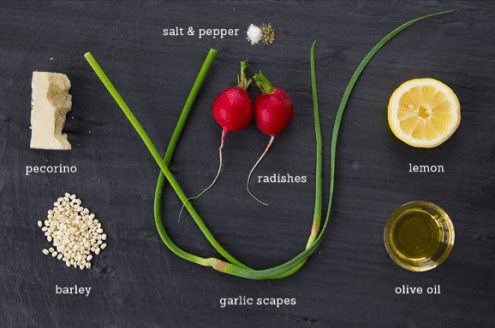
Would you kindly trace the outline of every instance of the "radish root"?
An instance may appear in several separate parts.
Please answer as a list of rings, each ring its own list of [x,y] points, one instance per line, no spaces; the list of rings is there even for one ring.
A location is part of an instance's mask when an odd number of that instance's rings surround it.
[[[212,187],[215,183],[218,178],[222,168],[223,164],[222,155],[222,151],[224,144],[225,134],[226,136],[227,130],[223,129],[221,140],[221,144],[219,148],[219,156],[220,162],[218,170],[216,175],[212,183],[198,195],[194,197],[187,198],[186,202],[184,202],[184,203],[179,214],[178,222],[179,221],[184,208],[187,202],[191,200],[199,198],[202,195]]]
[[[266,148],[261,156],[255,164],[251,170],[249,174],[246,186],[249,194],[260,203],[264,205],[268,206],[269,204],[263,202],[253,195],[249,189],[249,182],[252,174],[255,169],[260,162],[263,158],[269,149],[272,144],[274,140],[275,135],[271,135],[270,141],[269,142]]]

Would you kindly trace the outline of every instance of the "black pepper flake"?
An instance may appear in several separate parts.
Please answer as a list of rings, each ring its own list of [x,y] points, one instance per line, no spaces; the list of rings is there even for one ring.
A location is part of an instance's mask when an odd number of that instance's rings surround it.
[[[262,36],[261,35],[262,42],[263,40],[264,45],[268,45],[274,43],[275,39],[274,30],[270,22],[268,25],[264,24],[262,24],[260,28]]]

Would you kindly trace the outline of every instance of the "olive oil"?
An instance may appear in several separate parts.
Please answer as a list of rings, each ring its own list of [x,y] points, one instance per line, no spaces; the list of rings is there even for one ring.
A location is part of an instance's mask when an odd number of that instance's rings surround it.
[[[407,258],[414,259],[418,259],[426,257],[430,257],[435,254],[441,245],[441,240],[439,237],[439,229],[441,229],[433,215],[419,208],[413,207],[405,210],[397,221],[393,234],[393,238],[392,243],[400,254]]]
[[[415,201],[403,205],[394,211],[387,222],[385,229],[384,236],[385,245],[389,254],[397,264],[411,271],[425,271],[434,268],[444,261],[449,254],[452,248],[454,240],[454,229],[451,221],[446,212],[435,204],[423,201]]]

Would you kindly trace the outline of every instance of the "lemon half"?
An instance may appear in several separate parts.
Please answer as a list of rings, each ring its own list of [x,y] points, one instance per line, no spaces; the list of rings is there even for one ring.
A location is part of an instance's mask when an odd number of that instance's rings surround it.
[[[400,140],[413,147],[426,148],[436,147],[446,141],[456,130],[460,122],[460,104],[456,95],[448,86],[437,80],[429,78],[415,79],[406,82],[401,85],[395,90],[390,99],[388,109],[388,120],[391,130]]]

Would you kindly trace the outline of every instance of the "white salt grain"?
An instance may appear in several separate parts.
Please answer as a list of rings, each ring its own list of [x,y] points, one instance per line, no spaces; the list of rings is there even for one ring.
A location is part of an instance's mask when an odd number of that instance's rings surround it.
[[[261,29],[257,26],[253,24],[252,24],[248,27],[247,34],[247,40],[251,42],[251,46],[252,45],[258,44],[261,39],[262,33],[261,34]]]

